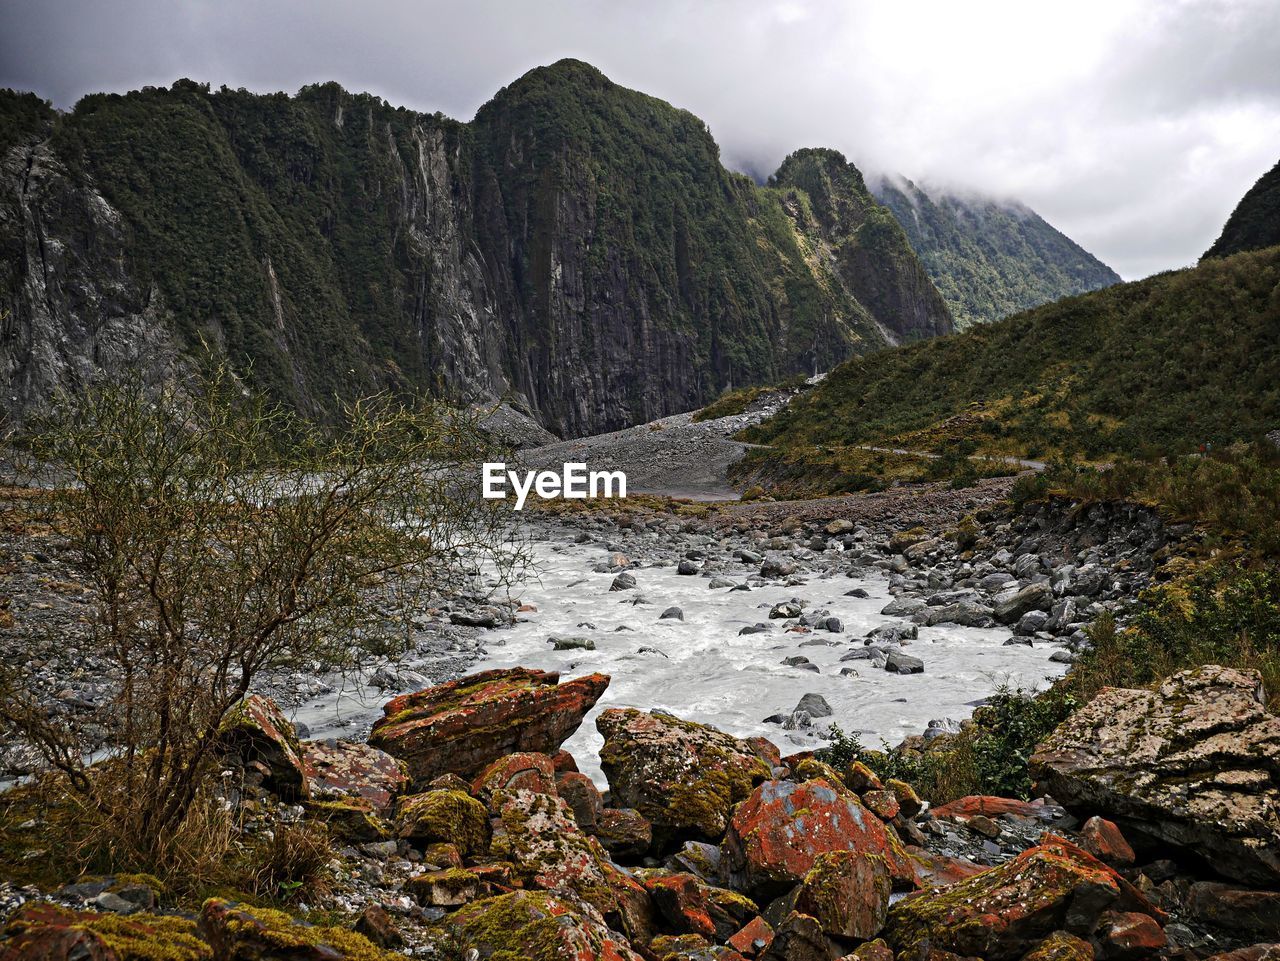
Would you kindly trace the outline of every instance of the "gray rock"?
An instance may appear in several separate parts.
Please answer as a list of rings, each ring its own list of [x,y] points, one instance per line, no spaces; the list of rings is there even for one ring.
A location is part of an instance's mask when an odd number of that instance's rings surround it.
[[[695,575],[700,572],[700,566],[693,560],[685,559],[680,561],[677,567],[677,574],[686,576]]]
[[[593,639],[582,637],[562,637],[552,636],[548,638],[548,643],[552,644],[554,650],[595,650],[596,646]]]
[[[761,565],[760,572],[761,576],[767,578],[780,578],[789,576],[795,573],[798,569],[795,562],[787,558],[776,556],[772,556],[765,559]]]
[[[769,633],[771,629],[768,625],[761,623],[740,628],[739,635],[749,635],[765,633]]]
[[[779,602],[770,609],[769,616],[772,619],[776,619],[795,618],[800,616],[802,612],[801,606],[793,601]]]
[[[805,694],[794,709],[794,713],[805,712],[812,718],[817,718],[833,716],[834,712],[824,697],[819,694],[811,692]]]
[[[1126,834],[1170,849],[1190,851],[1221,875],[1247,884],[1274,889],[1280,882],[1280,717],[1268,712],[1260,673],[1211,665],[1171,675],[1156,691],[1108,687],[1071,715],[1037,748],[1028,765],[1039,790],[1048,793],[1069,810],[1097,814],[1117,822]]]
[[[905,624],[884,624],[872,629],[866,636],[865,644],[896,644],[900,645],[905,641],[918,639],[918,626],[914,624]]]
[[[880,613],[885,616],[907,617],[925,608],[925,602],[917,598],[907,597],[900,597],[893,600],[882,609]]]
[[[610,587],[610,592],[633,590],[637,588],[637,582],[635,577],[631,573],[623,571],[616,576],[613,580]]]
[[[708,583],[708,589],[732,588],[736,586],[736,582],[730,579],[719,576],[711,578]]]
[[[886,671],[895,672],[901,674],[907,674],[924,673],[924,662],[920,659],[906,654],[900,650],[892,649],[887,652],[884,667]]]
[[[995,619],[1002,624],[1014,624],[1025,614],[1031,611],[1049,611],[1053,601],[1052,587],[1047,583],[1035,583],[1018,591],[1010,597],[996,604],[993,611]]]
[[[683,621],[684,617],[683,610],[677,606],[672,606],[663,611],[659,618],[660,620],[673,619]]]

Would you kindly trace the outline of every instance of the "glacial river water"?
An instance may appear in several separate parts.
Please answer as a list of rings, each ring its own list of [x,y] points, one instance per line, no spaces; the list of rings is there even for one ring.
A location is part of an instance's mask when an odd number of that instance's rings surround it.
[[[520,666],[559,671],[565,679],[598,670],[613,678],[600,703],[566,744],[585,773],[602,782],[597,759],[601,739],[594,726],[595,715],[608,705],[656,708],[742,736],[767,735],[786,753],[823,744],[810,734],[763,722],[768,715],[790,712],[805,693],[820,693],[834,710],[833,720],[846,731],[858,731],[868,747],[920,733],[932,718],[964,718],[1001,683],[1042,687],[1066,668],[1049,660],[1054,646],[1004,646],[1009,630],[942,626],[923,628],[904,651],[924,661],[924,674],[901,675],[874,668],[868,660],[840,663],[841,656],[862,645],[862,636],[877,625],[902,621],[878,613],[891,598],[885,577],[813,576],[805,586],[768,586],[749,591],[709,590],[707,577],[678,575],[674,566],[633,569],[638,591],[609,592],[613,573],[593,573],[592,568],[607,556],[601,545],[541,541],[536,547],[539,575],[515,594],[536,609],[511,628],[489,631],[484,642],[489,654],[471,670]],[[385,697],[370,689],[357,686],[307,702],[296,715],[311,728],[311,737],[349,736],[378,717]],[[844,633],[790,633],[768,616],[770,606],[796,597],[806,601],[806,609],[825,608],[844,622]],[[554,650],[548,637],[591,637],[596,650]],[[800,653],[819,666],[820,674],[782,665],[783,658]],[[770,622],[769,633],[738,635],[742,626]],[[683,608],[684,620],[658,620],[670,605]],[[729,575],[740,582],[755,570],[743,566]],[[864,599],[845,595],[859,586],[870,595]],[[842,667],[854,667],[858,676],[840,676]],[[804,645],[804,641],[830,641],[834,646]],[[649,603],[631,604],[639,593]],[[640,653],[643,646],[663,653]]]

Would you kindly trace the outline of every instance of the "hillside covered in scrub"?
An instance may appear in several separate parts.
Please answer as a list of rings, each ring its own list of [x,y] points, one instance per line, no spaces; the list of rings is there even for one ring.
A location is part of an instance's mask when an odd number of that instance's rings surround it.
[[[957,442],[977,452],[1046,459],[1068,455],[1103,461],[1119,453],[1175,453],[1259,437],[1280,426],[1280,247],[1203,261],[1199,266],[1071,298],[953,336],[849,361],[771,420],[747,432],[746,439],[791,450],[810,445],[876,445],[940,451]]]

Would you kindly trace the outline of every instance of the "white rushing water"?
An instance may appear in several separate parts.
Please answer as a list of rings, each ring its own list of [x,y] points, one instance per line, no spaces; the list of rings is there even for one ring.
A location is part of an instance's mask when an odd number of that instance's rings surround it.
[[[559,671],[565,679],[596,671],[610,675],[611,683],[595,709],[565,745],[584,772],[601,782],[597,754],[602,742],[593,720],[604,707],[623,706],[665,710],[684,718],[714,725],[739,737],[764,735],[779,745],[784,753],[819,746],[824,742],[762,721],[768,715],[790,713],[806,692],[820,693],[834,710],[833,720],[847,732],[859,732],[869,748],[922,732],[931,718],[964,718],[1001,683],[1040,688],[1066,668],[1049,660],[1053,647],[1002,646],[1009,629],[979,629],[950,625],[919,629],[919,638],[904,649],[925,663],[925,674],[900,675],[873,668],[869,661],[838,662],[875,626],[904,621],[879,614],[891,598],[886,577],[813,577],[806,586],[767,586],[747,592],[708,588],[708,578],[677,575],[674,566],[633,569],[639,591],[609,592],[614,574],[590,572],[604,555],[600,547],[543,544],[538,547],[541,581],[526,585],[519,598],[539,608],[511,629],[493,633],[484,667],[524,666]],[[806,610],[822,608],[844,621],[845,633],[788,634],[777,619],[767,634],[738,635],[741,627],[767,621],[770,606],[795,597],[807,601]],[[592,638],[597,650],[553,650],[548,636]],[[818,674],[781,664],[782,659],[800,653],[822,669]],[[682,607],[685,621],[658,619],[669,605]],[[856,586],[868,591],[865,600],[844,595]],[[832,641],[836,646],[800,646],[811,640]],[[839,676],[842,667],[854,667],[860,676]],[[651,646],[667,656],[637,652]],[[637,592],[650,603],[632,605]],[[734,580],[746,580],[747,567]]]
[[[563,680],[597,671],[612,677],[600,702],[565,745],[584,772],[604,785],[597,758],[602,741],[593,722],[604,707],[623,706],[665,710],[684,718],[713,725],[736,736],[766,735],[786,753],[822,745],[813,735],[762,722],[767,715],[790,713],[808,691],[823,695],[835,712],[832,720],[847,732],[858,732],[869,748],[922,732],[931,718],[964,718],[1001,683],[1039,688],[1066,668],[1049,660],[1054,646],[1003,646],[1010,631],[953,626],[919,627],[919,639],[908,643],[904,651],[924,661],[924,674],[901,675],[874,668],[867,659],[840,663],[840,657],[863,644],[863,635],[881,624],[907,622],[878,613],[891,598],[886,577],[812,576],[804,586],[767,586],[745,591],[709,589],[707,577],[678,575],[674,566],[632,568],[639,590],[609,592],[615,573],[596,573],[591,569],[608,555],[600,545],[543,542],[536,546],[538,575],[514,593],[522,602],[536,606],[513,627],[488,632],[484,642],[489,654],[469,670],[523,666],[561,672]],[[360,684],[311,699],[296,714],[315,737],[348,736],[378,718],[387,697]],[[845,633],[789,633],[781,620],[768,620],[770,606],[794,598],[805,601],[805,610],[825,609],[843,621]],[[597,649],[554,651],[548,637],[591,637]],[[821,668],[821,674],[782,665],[783,658],[800,653]],[[769,633],[738,635],[742,626],[769,622]],[[681,606],[685,620],[658,620],[669,606]],[[740,583],[756,571],[743,565],[727,575]],[[864,588],[868,598],[844,596],[852,588]],[[839,675],[843,666],[858,670],[856,678]],[[637,653],[641,647],[653,647],[665,654]],[[801,645],[814,640],[832,642],[833,646]],[[649,603],[632,604],[638,593]]]

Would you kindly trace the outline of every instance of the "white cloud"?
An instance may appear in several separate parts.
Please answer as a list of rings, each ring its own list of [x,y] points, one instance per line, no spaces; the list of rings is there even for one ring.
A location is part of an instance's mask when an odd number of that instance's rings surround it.
[[[326,78],[414,107],[467,118],[500,87],[533,66],[571,55],[592,62],[621,83],[661,96],[704,117],[716,135],[727,163],[763,176],[791,149],[811,145],[835,146],[863,166],[1021,199],[1129,278],[1191,262],[1210,244],[1239,196],[1280,157],[1280,5],[1268,0],[1080,0],[1070,3],[837,0],[652,0],[644,4],[559,0],[472,0],[468,3],[367,0],[357,5],[330,0],[118,0],[8,0],[0,11],[0,84],[35,89],[65,106],[84,92],[169,82],[180,75],[260,90],[291,89]]]

